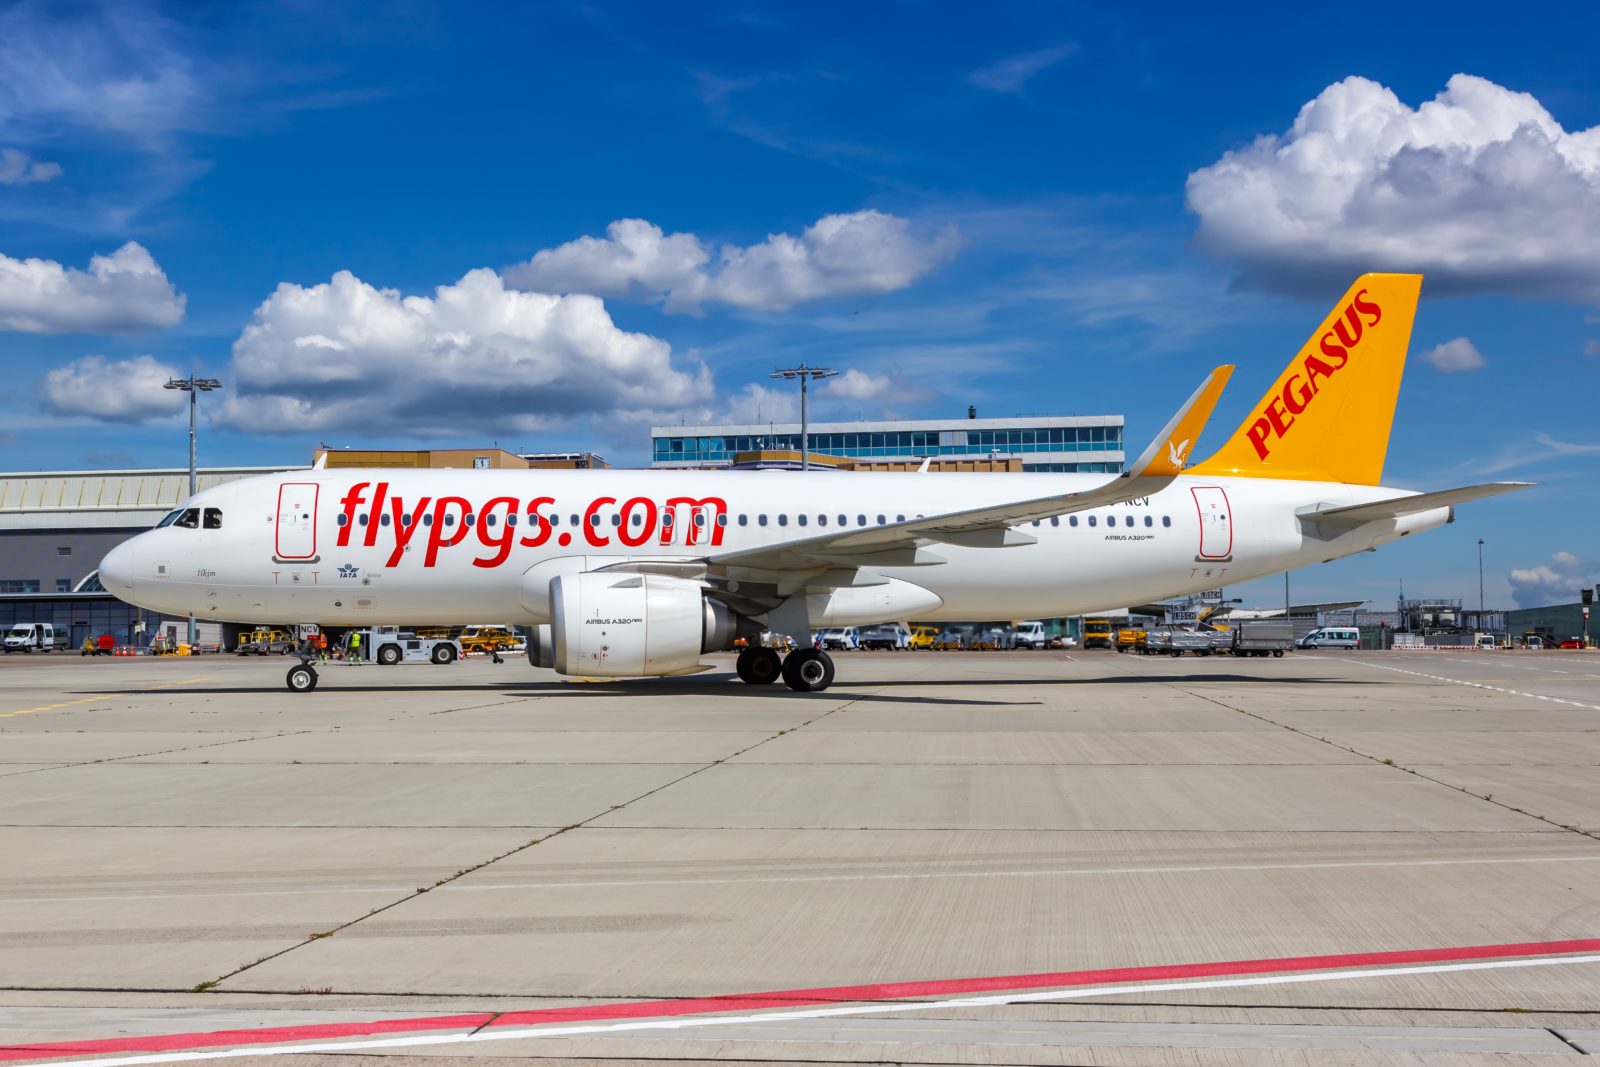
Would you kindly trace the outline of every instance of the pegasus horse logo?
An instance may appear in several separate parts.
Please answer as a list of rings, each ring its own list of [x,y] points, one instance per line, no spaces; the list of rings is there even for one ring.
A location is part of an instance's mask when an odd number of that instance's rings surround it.
[[[1176,468],[1180,470],[1185,466],[1186,456],[1192,439],[1186,439],[1176,444],[1169,441],[1168,446],[1170,463]]]

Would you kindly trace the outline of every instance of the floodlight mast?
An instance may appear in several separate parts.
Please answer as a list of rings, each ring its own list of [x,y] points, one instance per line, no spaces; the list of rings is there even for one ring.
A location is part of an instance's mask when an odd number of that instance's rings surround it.
[[[163,388],[187,392],[189,396],[189,417],[188,440],[189,448],[188,493],[191,498],[197,489],[196,446],[196,417],[197,397],[200,392],[209,392],[221,388],[220,380],[213,378],[201,378],[192,374],[186,379],[170,379]],[[196,618],[191,614],[188,619],[188,643],[192,652],[196,641]]]
[[[801,389],[801,471],[809,471],[808,396],[808,385],[810,380],[836,376],[840,373],[830,368],[811,367],[803,363],[797,367],[776,369],[769,377],[774,379],[799,380]]]

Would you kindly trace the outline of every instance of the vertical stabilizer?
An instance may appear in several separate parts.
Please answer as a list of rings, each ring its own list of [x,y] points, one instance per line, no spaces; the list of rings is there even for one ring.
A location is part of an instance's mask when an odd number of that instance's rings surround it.
[[[1186,473],[1338,482],[1362,485],[1379,485],[1421,285],[1422,275],[1373,273],[1360,276],[1274,384],[1218,452]]]

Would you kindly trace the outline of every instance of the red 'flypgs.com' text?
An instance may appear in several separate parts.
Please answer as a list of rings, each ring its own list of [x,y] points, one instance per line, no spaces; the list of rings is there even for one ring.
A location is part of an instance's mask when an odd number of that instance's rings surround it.
[[[408,502],[390,491],[390,482],[360,482],[352,486],[341,500],[337,546],[350,547],[354,535],[364,547],[377,547],[381,528],[393,549],[384,566],[396,567],[413,541],[427,545],[422,566],[434,568],[442,550],[454,547],[472,535],[485,552],[472,560],[474,566],[493,569],[506,561],[515,545],[536,549],[553,539],[563,548],[574,541],[573,531],[556,532],[547,512],[556,513],[555,497],[541,496],[524,501],[517,497],[497,496],[477,507],[461,496],[420,497]],[[584,544],[593,547],[640,547],[650,543],[719,546],[723,540],[728,504],[720,497],[674,497],[660,502],[640,496],[620,502],[614,497],[596,497],[585,506],[579,523]],[[675,539],[674,534],[680,529],[687,531]]]

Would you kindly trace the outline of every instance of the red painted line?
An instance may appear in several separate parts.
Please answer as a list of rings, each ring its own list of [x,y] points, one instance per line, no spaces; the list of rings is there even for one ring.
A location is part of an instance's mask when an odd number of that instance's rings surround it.
[[[484,1013],[242,1030],[0,1046],[0,1060],[34,1059],[97,1053],[171,1051],[437,1030],[623,1020],[851,1003],[1063,987],[1080,987],[1190,978],[1477,960],[1600,951],[1600,938],[1588,939],[1133,967],[943,980],[814,988],[682,999],[598,1004],[500,1013]]]

